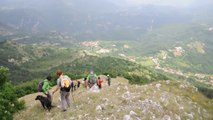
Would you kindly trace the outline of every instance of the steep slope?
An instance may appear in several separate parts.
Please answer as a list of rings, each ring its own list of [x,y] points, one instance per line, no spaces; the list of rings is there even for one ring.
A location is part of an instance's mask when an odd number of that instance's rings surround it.
[[[132,85],[128,84],[128,80],[118,77],[113,79],[112,80],[112,86],[109,87],[105,81],[102,89],[98,92],[94,92],[87,90],[83,87],[74,92],[71,96],[72,103],[70,109],[66,112],[62,112],[60,108],[54,107],[50,112],[44,111],[39,102],[34,100],[37,95],[43,93],[37,93],[28,95],[19,99],[21,100],[25,100],[26,104],[26,110],[22,111],[18,113],[14,116],[14,120],[25,120],[32,119],[36,120],[47,119],[53,120],[58,119],[68,119],[72,120],[76,119],[87,120],[101,119],[105,120],[110,119],[110,120],[123,119],[127,120],[132,119],[165,119],[163,120],[176,119],[178,120],[183,119],[213,119],[212,113],[213,111],[213,101],[208,99],[198,92],[196,88],[185,82],[169,81],[160,81],[150,84],[142,86],[136,85]],[[57,105],[59,96],[59,91],[53,97],[53,105]],[[105,76],[101,76],[101,77],[105,79]]]

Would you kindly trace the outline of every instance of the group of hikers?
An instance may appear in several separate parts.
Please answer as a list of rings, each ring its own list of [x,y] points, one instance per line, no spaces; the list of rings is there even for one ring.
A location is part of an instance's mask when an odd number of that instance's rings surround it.
[[[66,111],[70,106],[70,94],[71,90],[72,92],[76,90],[76,89],[80,87],[81,83],[79,80],[73,81],[75,80],[70,80],[72,79],[68,76],[63,74],[64,73],[60,70],[57,70],[56,73],[57,78],[58,76],[56,88],[51,92],[50,91],[50,87],[51,89],[50,83],[49,83],[52,78],[49,74],[43,82],[40,92],[43,92],[47,97],[52,104],[52,97],[60,88],[60,103],[62,110],[62,111]],[[100,90],[102,87],[103,79],[100,78],[102,77],[97,77],[97,75],[92,71],[90,71],[90,74],[86,77],[84,79],[84,87],[87,89],[91,88],[96,85],[97,85]],[[108,74],[106,79],[108,83],[108,86],[110,86],[111,82],[111,78]]]

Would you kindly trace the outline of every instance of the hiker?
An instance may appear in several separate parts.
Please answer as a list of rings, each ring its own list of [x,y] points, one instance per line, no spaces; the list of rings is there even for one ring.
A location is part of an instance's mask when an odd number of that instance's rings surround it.
[[[71,82],[72,82],[70,78],[66,75],[65,76],[61,70],[57,70],[56,74],[58,77],[57,82],[57,86],[55,90],[53,91],[53,95],[60,87],[60,94],[61,100],[62,110],[65,111],[70,107],[70,94]]]
[[[103,80],[99,77],[98,76],[97,84],[100,90],[102,88],[102,84]]]
[[[73,80],[71,82],[71,90],[73,93],[74,89],[75,84]]]
[[[110,86],[111,82],[111,78],[108,74],[107,76],[108,86]]]
[[[77,80],[75,80],[74,83],[74,90],[78,89],[77,88]]]
[[[87,78],[89,86],[90,89],[96,82],[97,77],[95,73],[92,71],[90,71],[90,73]]]
[[[49,90],[50,90],[51,87],[49,82],[52,78],[49,74],[44,81],[43,83],[42,90],[43,92],[47,97],[50,102],[52,102],[52,96]]]
[[[88,86],[88,82],[86,77],[84,79],[84,83],[86,89]]]
[[[80,80],[77,80],[77,88],[79,88],[81,83]]]
[[[71,86],[71,90],[72,92],[76,90],[77,86],[77,81],[76,80],[72,80]]]

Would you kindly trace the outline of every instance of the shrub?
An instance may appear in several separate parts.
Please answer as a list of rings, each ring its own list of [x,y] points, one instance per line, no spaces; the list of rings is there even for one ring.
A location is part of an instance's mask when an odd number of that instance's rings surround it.
[[[1,89],[0,94],[0,119],[3,120],[11,120],[13,119],[13,115],[15,112],[24,108],[24,103],[23,101],[19,102],[18,99],[18,97],[16,96],[14,87],[8,79],[8,75],[9,69],[6,68],[1,66],[0,69],[0,84],[1,82],[0,89]]]

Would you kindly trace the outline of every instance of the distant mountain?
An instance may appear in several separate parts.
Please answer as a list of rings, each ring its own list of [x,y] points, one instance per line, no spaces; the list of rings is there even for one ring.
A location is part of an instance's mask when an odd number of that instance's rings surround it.
[[[0,36],[3,36],[1,37],[6,36],[7,36],[15,34],[17,31],[17,30],[10,26],[2,23],[0,23]],[[1,41],[1,40],[0,39],[0,41]]]
[[[35,0],[29,1],[25,0],[13,1],[9,0],[5,0],[0,2],[0,22],[3,24],[8,25],[20,31],[34,32],[45,31],[47,32],[50,31],[67,32],[71,34],[80,39],[133,39],[137,38],[140,34],[145,32],[148,30],[157,28],[164,25],[171,24],[188,23],[193,22],[206,21],[202,14],[204,13],[209,16],[213,13],[204,11],[198,7],[195,7],[191,9],[186,9],[169,6],[151,5],[143,5],[135,7],[129,7],[120,6],[116,3],[109,0],[101,0],[103,1],[95,0],[77,0],[79,1],[71,0],[73,1],[64,0],[60,1],[56,0],[39,1]],[[212,21],[210,17],[208,17],[208,21]]]

